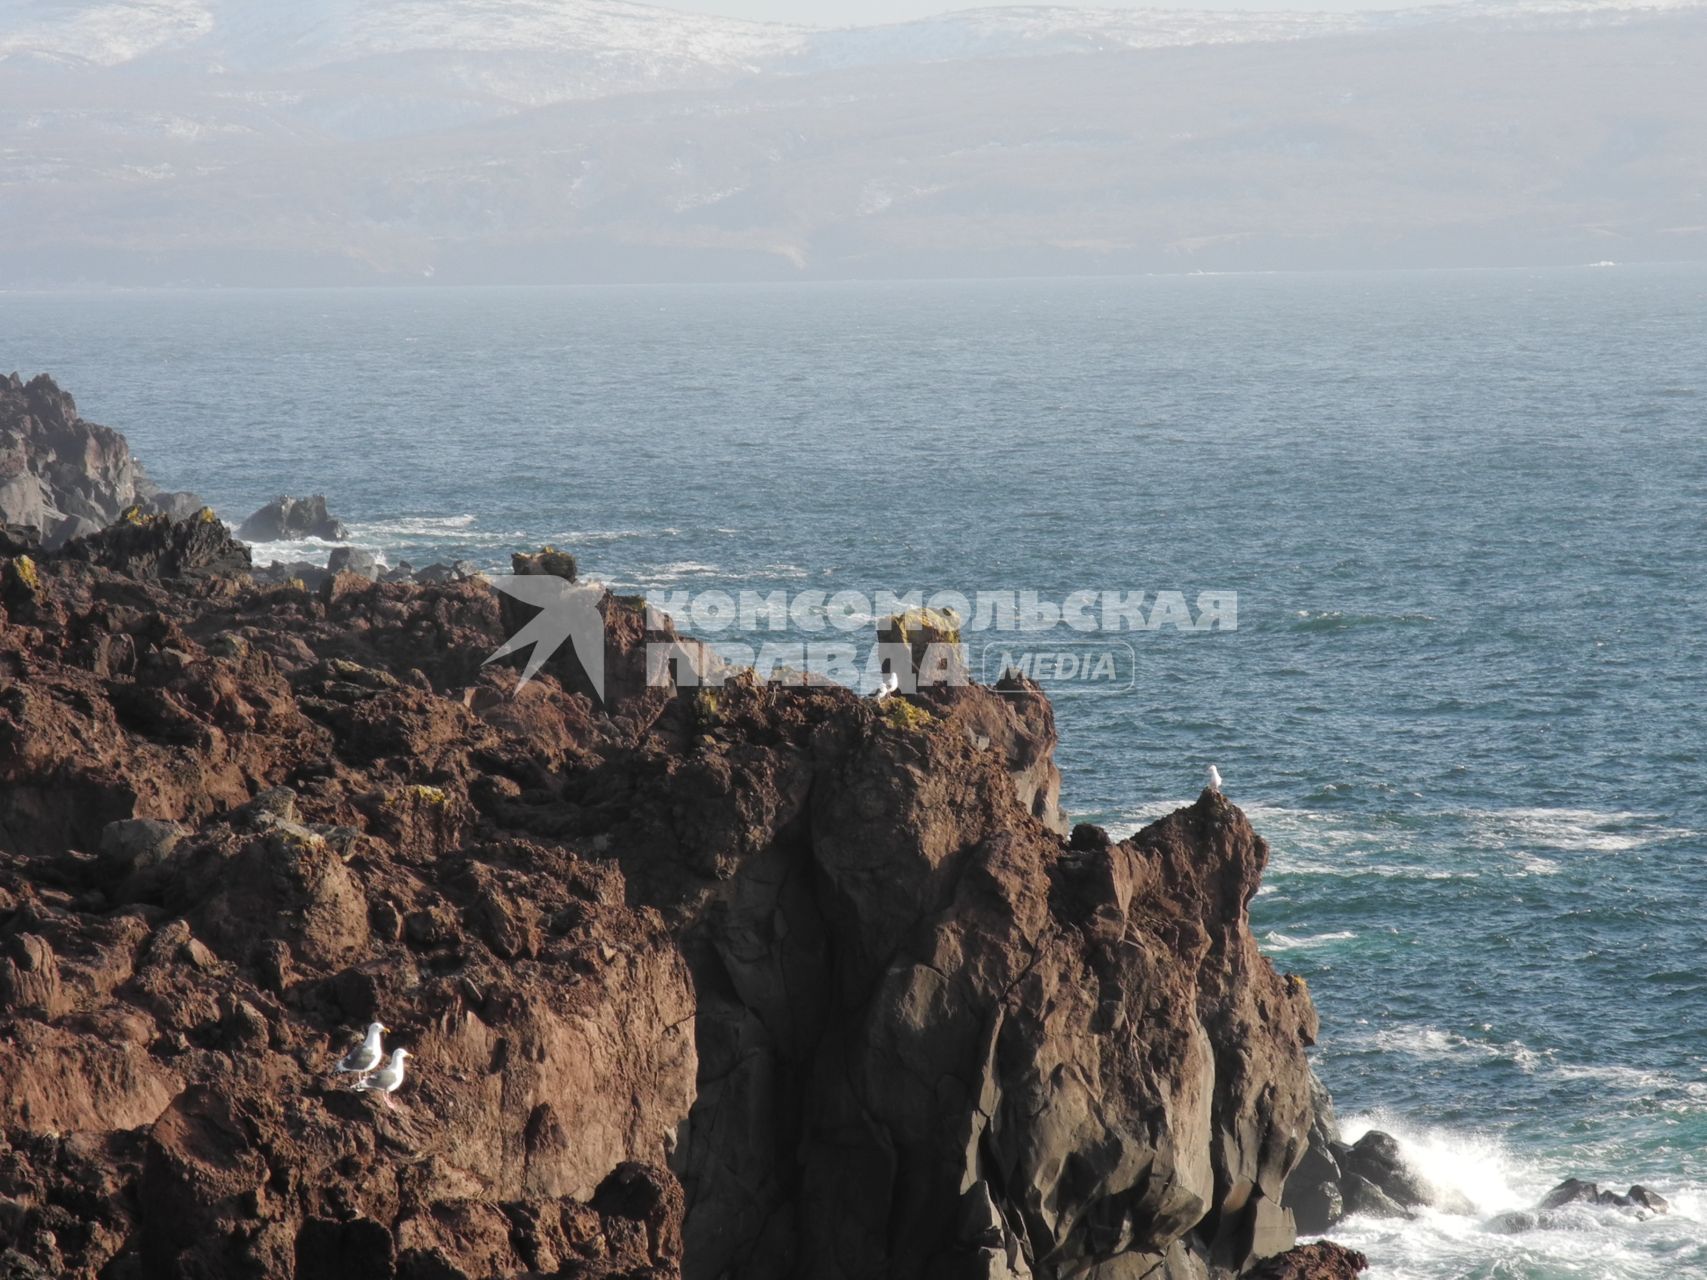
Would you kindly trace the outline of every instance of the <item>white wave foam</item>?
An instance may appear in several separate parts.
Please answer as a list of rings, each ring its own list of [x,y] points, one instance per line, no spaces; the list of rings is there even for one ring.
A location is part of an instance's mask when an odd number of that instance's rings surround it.
[[[725,571],[719,566],[696,561],[676,561],[657,566],[648,572],[646,576],[652,585],[662,585],[677,582],[685,578],[721,576]]]
[[[1503,848],[1526,845],[1568,852],[1602,853],[1630,851],[1647,845],[1695,835],[1693,831],[1665,826],[1657,821],[1659,814],[1558,808],[1532,807],[1497,810],[1469,810],[1466,815],[1479,823],[1481,828],[1473,839],[1479,846]]]
[[[553,534],[547,541],[572,545],[585,544],[603,544],[649,536],[649,531],[634,529],[614,529],[614,530],[564,531]],[[669,530],[662,530],[667,534],[675,531]]]
[[[304,562],[324,566],[332,550],[347,543],[333,542],[311,537],[302,539],[249,543],[253,565],[264,567],[276,561],[285,563]]]
[[[1400,1117],[1382,1111],[1350,1117],[1342,1123],[1342,1137],[1352,1144],[1372,1129],[1380,1129],[1397,1139],[1406,1158],[1424,1178],[1442,1191],[1464,1197],[1479,1214],[1492,1214],[1532,1206],[1553,1183],[1517,1162],[1496,1136],[1412,1125]]]
[[[1262,941],[1269,950],[1280,952],[1315,948],[1335,942],[1353,939],[1358,935],[1353,931],[1339,931],[1300,937],[1293,937],[1277,931],[1271,931],[1263,936]]]
[[[453,516],[428,516],[406,517],[368,522],[352,522],[349,526],[351,532],[359,537],[380,538],[391,536],[417,537],[455,532],[471,528],[477,523],[477,517],[467,513]]]
[[[1509,1061],[1525,1072],[1533,1073],[1548,1056],[1516,1041],[1505,1043],[1472,1039],[1460,1033],[1424,1024],[1414,1024],[1380,1028],[1352,1041],[1361,1047],[1378,1052],[1400,1054],[1417,1059],[1434,1060],[1457,1058],[1486,1061],[1499,1060]]]
[[[1353,1217],[1335,1226],[1332,1235],[1338,1241],[1368,1254],[1375,1265],[1369,1274],[1385,1280],[1427,1280],[1463,1276],[1557,1277],[1561,1280],[1667,1280],[1703,1274],[1707,1258],[1707,1189],[1697,1184],[1649,1183],[1671,1202],[1671,1213],[1643,1221],[1615,1208],[1572,1207],[1551,1215],[1543,1226],[1516,1232],[1500,1230],[1499,1215],[1530,1210],[1563,1178],[1584,1173],[1583,1169],[1555,1167],[1515,1156],[1497,1136],[1414,1125],[1388,1112],[1347,1118],[1342,1135],[1352,1142],[1373,1127],[1392,1134],[1417,1171],[1444,1191],[1461,1195],[1475,1210],[1469,1215],[1424,1208],[1413,1221]],[[1640,1180],[1640,1170],[1630,1170],[1631,1180]]]

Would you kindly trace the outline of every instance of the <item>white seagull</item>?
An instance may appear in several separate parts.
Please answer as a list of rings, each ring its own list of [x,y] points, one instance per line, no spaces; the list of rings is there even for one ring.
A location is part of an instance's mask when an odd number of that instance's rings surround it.
[[[1207,787],[1209,791],[1220,792],[1222,784],[1222,777],[1215,765],[1211,764],[1207,768]]]
[[[336,1074],[354,1074],[361,1078],[374,1071],[385,1057],[380,1037],[391,1029],[376,1021],[368,1025],[364,1040],[335,1065]]]
[[[387,1107],[395,1111],[396,1107],[391,1096],[403,1084],[405,1073],[404,1060],[411,1056],[407,1050],[399,1048],[393,1051],[389,1063],[371,1075],[363,1078],[356,1083],[355,1088],[362,1091],[379,1090]]]
[[[874,695],[875,699],[880,702],[897,691],[900,683],[898,676],[894,671],[884,672],[879,686]]]

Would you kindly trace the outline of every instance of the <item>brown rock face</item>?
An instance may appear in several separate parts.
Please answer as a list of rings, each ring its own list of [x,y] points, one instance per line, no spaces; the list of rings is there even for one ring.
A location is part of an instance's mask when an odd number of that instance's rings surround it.
[[[1250,1273],[1251,1280],[1352,1280],[1368,1268],[1368,1262],[1364,1255],[1329,1242],[1319,1242],[1298,1247],[1266,1261]]]
[[[211,573],[152,577],[136,555],[181,537],[167,521],[122,561],[43,556],[0,620],[0,1254],[49,1275],[818,1278],[1001,1277],[1229,1277],[1294,1244],[1280,1191],[1304,1150],[1312,1110],[1305,1050],[1317,1031],[1308,994],[1259,955],[1245,916],[1268,852],[1240,812],[1215,793],[1125,841],[1062,836],[1051,709],[1034,687],[934,689],[898,719],[839,687],[647,689],[640,606],[607,598],[608,708],[587,696],[569,659],[518,691],[514,670],[480,665],[506,636],[499,600],[485,583],[373,584],[320,594]],[[394,1112],[330,1072],[364,1025],[377,1019],[413,1057]]]

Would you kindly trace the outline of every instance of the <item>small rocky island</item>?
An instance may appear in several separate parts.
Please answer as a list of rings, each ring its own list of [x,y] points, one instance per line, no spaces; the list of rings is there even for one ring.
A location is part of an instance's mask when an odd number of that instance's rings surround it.
[[[1195,1280],[1348,1278],[1364,1259],[1324,1242],[1297,1248],[1287,1180],[1316,1144],[1342,1180],[1305,1059],[1318,1027],[1308,991],[1261,956],[1246,917],[1269,853],[1240,810],[1214,791],[1122,842],[1061,820],[1051,705],[1027,682],[926,691],[897,716],[841,687],[651,687],[642,668],[649,623],[637,601],[605,597],[607,705],[589,696],[572,650],[523,687],[513,666],[482,664],[514,629],[513,605],[478,577],[419,584],[338,571],[320,584],[258,581],[215,513],[132,505],[55,546],[17,528],[0,534],[0,1265],[5,1276],[587,1277]],[[333,1067],[372,1022],[413,1056],[394,1108],[346,1086]]]

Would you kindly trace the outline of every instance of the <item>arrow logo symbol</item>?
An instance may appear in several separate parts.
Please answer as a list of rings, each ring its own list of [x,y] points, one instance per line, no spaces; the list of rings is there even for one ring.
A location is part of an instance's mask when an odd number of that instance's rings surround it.
[[[487,658],[483,666],[531,647],[517,690],[526,685],[567,640],[601,703],[605,702],[604,667],[604,622],[596,607],[606,592],[600,584],[577,584],[555,575],[509,575],[490,578],[493,588],[521,602],[541,609],[539,614]]]

